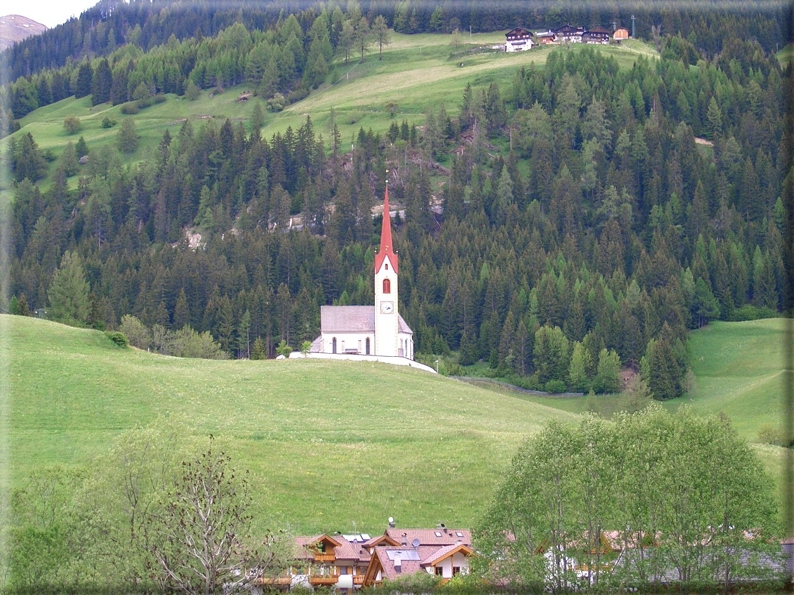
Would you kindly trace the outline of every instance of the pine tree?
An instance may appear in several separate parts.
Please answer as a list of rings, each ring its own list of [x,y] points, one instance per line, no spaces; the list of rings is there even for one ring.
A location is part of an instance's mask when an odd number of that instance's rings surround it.
[[[91,309],[89,285],[86,278],[82,260],[76,252],[67,251],[64,254],[59,267],[53,276],[48,292],[50,307],[48,314],[55,320],[72,325],[82,326],[87,322]]]
[[[74,91],[75,98],[81,98],[91,94],[91,90],[93,71],[90,64],[87,60],[82,62],[79,68]]]

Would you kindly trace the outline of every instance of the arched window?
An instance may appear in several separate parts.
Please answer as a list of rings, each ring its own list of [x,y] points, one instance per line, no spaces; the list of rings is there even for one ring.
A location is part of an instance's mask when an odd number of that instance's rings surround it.
[[[390,279],[387,278],[383,280],[383,293],[386,294],[390,294]]]
[[[335,354],[337,353],[337,339],[334,337],[332,340],[332,353]]]
[[[370,338],[368,337],[365,342],[365,351],[366,355],[369,355],[370,353]]]

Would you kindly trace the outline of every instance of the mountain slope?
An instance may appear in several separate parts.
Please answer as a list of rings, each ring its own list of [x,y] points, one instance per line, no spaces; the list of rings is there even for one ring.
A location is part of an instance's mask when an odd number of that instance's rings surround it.
[[[49,29],[44,25],[26,17],[18,15],[7,15],[0,17],[0,52],[11,46],[29,37],[41,34]]]
[[[100,332],[76,329],[32,318],[0,316],[0,326],[6,339],[0,352],[9,363],[11,472],[12,485],[17,484],[33,470],[51,464],[83,465],[110,447],[115,437],[125,430],[150,423],[159,416],[182,416],[195,434],[212,434],[230,440],[232,460],[250,470],[268,493],[257,499],[258,518],[274,517],[299,531],[350,530],[354,520],[359,530],[380,531],[385,518],[393,515],[405,525],[471,526],[491,495],[496,483],[520,442],[548,419],[575,420],[576,416],[421,371],[379,364],[307,360],[267,361],[214,361],[171,358],[117,348]]]

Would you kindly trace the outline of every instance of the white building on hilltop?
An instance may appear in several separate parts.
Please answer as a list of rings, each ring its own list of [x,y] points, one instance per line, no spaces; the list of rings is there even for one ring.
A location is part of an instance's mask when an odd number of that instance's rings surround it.
[[[321,306],[321,334],[312,344],[310,353],[384,356],[414,359],[413,333],[398,311],[398,258],[393,249],[388,194],[388,186],[385,192],[380,249],[374,259],[374,282],[375,304],[368,306]]]

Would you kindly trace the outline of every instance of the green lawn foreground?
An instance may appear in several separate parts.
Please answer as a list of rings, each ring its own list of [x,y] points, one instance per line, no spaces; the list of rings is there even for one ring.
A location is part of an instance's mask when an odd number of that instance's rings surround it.
[[[8,364],[10,467],[11,486],[19,485],[33,470],[55,464],[84,465],[109,448],[116,436],[128,429],[149,424],[160,415],[186,419],[194,435],[216,435],[228,441],[233,462],[251,471],[257,491],[255,517],[261,523],[273,522],[299,533],[354,530],[379,533],[390,515],[404,526],[433,526],[441,521],[450,526],[471,526],[487,504],[498,481],[522,440],[551,418],[574,420],[577,416],[417,370],[380,364],[307,360],[267,361],[215,361],[172,358],[114,346],[103,334],[30,318],[1,316],[6,335],[0,353]]]

